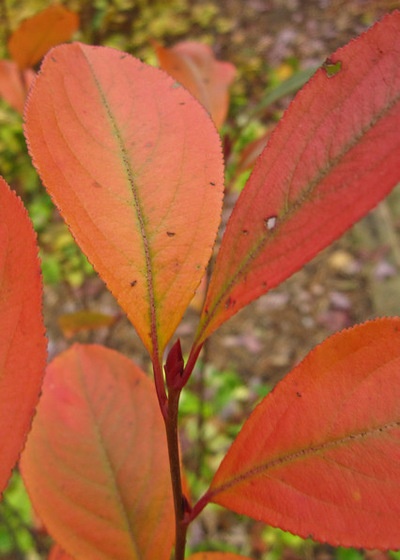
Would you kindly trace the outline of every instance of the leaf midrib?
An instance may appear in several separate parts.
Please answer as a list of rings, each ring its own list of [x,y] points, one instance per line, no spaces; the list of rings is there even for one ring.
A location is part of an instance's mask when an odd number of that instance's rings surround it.
[[[100,419],[93,404],[93,396],[88,386],[84,370],[81,362],[77,362],[78,366],[79,381],[87,406],[87,410],[91,419],[91,427],[94,434],[97,445],[98,452],[102,457],[102,464],[108,476],[107,476],[115,501],[116,508],[119,510],[120,518],[123,523],[134,553],[136,558],[140,559],[140,552],[137,542],[137,536],[130,520],[129,509],[123,498],[123,492],[121,492],[116,475],[114,464],[108,450],[107,442],[105,442]],[[112,408],[112,402],[108,405]]]
[[[134,180],[134,175],[126,147],[114,116],[100,82],[97,78],[95,71],[87,55],[82,51],[91,73],[102,103],[108,117],[112,131],[120,152],[123,165],[131,190],[142,242],[145,265],[145,276],[148,296],[149,308],[150,332],[153,353],[157,356],[159,353],[158,348],[157,317],[157,310],[155,300],[155,289],[153,281],[153,265],[149,239],[145,224],[145,214],[143,210],[138,189]]]
[[[267,461],[246,471],[222,484],[211,489],[208,494],[208,501],[212,501],[215,496],[229,490],[235,486],[266,473],[267,471],[317,455],[322,454],[327,451],[339,448],[357,440],[361,440],[370,437],[378,436],[392,429],[400,428],[400,421],[392,421],[370,429],[346,435],[340,438],[329,440],[316,445],[312,445]]]

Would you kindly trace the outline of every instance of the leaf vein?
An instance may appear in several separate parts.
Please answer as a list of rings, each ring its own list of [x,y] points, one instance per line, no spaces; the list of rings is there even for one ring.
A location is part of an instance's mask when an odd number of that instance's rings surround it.
[[[311,456],[322,454],[327,451],[349,444],[355,440],[360,440],[376,436],[393,429],[400,428],[400,421],[395,421],[384,424],[380,426],[352,434],[347,435],[337,439],[328,441],[298,450],[265,462],[260,465],[254,467],[211,489],[209,495],[211,499],[218,494],[225,492],[233,487],[263,474],[269,470],[281,467],[286,464],[302,460]]]

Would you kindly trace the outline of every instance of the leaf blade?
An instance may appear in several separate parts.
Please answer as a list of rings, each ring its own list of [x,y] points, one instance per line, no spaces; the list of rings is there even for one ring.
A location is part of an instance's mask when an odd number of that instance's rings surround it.
[[[209,112],[218,129],[224,124],[229,109],[229,98],[228,89],[234,79],[236,72],[235,67],[230,63],[216,60],[211,48],[207,45],[192,41],[183,41],[170,48],[166,48],[154,42],[155,50],[161,67],[186,88]]]
[[[2,459],[0,463],[0,493],[4,490],[14,466],[18,459],[30,427],[36,405],[38,400],[46,362],[46,345],[45,332],[42,314],[42,285],[35,234],[27,213],[20,199],[9,188],[4,179],[0,177],[0,410],[0,437],[2,453]]]
[[[6,60],[0,60],[0,95],[17,111],[22,114],[25,102],[27,92],[34,79],[35,73],[30,69],[20,72],[17,66],[14,62]]]
[[[394,12],[357,39],[331,56],[331,63],[341,61],[341,69],[332,76],[322,67],[298,94],[271,137],[235,207],[226,229],[211,281],[197,336],[198,346],[220,325],[245,305],[281,282],[297,270],[366,213],[397,184],[400,178],[397,161],[400,153],[400,72],[397,64],[400,41],[400,12]]]
[[[398,547],[398,496],[400,492],[398,458],[399,454],[398,441],[400,433],[399,383],[400,359],[400,318],[376,320],[334,335],[311,352],[275,389],[253,412],[216,473],[209,491],[209,500],[288,531],[336,545],[386,549]]]
[[[56,543],[52,547],[49,553],[47,560],[74,560],[73,557],[68,554],[64,551],[63,551],[61,547]]]
[[[77,15],[60,5],[52,5],[30,18],[24,21],[20,25],[11,36],[8,43],[8,48],[11,56],[21,69],[32,67],[45,55],[50,48],[56,45],[70,40],[73,34],[79,28],[79,19]]]
[[[100,346],[75,345],[59,356],[48,367],[43,388],[43,393],[31,433],[21,460],[21,470],[30,496],[40,517],[50,533],[64,550],[73,556],[112,560],[117,557],[135,560],[168,559],[171,551],[174,531],[172,502],[164,428],[152,383],[136,365],[121,354]]]
[[[209,117],[192,97],[163,73],[113,49],[74,44],[55,48],[46,58],[27,105],[25,130],[33,160],[44,182],[79,244],[129,317],[150,353],[161,353],[178,324],[200,281],[212,251],[220,217],[223,186],[223,164],[219,138]]]

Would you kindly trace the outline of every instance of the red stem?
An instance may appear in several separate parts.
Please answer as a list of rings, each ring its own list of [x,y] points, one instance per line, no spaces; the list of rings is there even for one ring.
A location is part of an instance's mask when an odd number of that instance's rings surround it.
[[[206,493],[199,501],[193,511],[189,510],[186,498],[182,491],[181,465],[179,445],[178,424],[179,401],[182,388],[186,383],[192,373],[202,346],[193,347],[182,376],[181,382],[178,387],[171,385],[168,389],[168,398],[166,394],[164,377],[160,358],[155,351],[153,355],[153,367],[156,390],[165,425],[168,449],[171,480],[173,494],[175,517],[175,560],[184,560],[185,554],[187,529],[189,524],[202,510],[208,502]]]
[[[184,521],[186,510],[184,496],[182,490],[181,467],[178,436],[178,417],[180,390],[170,389],[168,399],[168,414],[165,420],[166,431],[170,466],[170,470],[174,501],[175,519],[175,560],[184,560],[186,544],[187,525]]]
[[[154,353],[153,358],[153,366],[155,385],[160,408],[164,419],[166,434],[169,460],[171,481],[173,494],[175,517],[175,560],[184,560],[186,543],[187,524],[184,523],[184,517],[186,512],[185,501],[182,490],[181,469],[178,430],[178,421],[179,401],[181,390],[170,387],[167,398],[163,372],[160,357]]]
[[[184,518],[185,525],[189,525],[202,511],[210,501],[211,497],[211,492],[208,490],[198,501],[193,507],[190,512],[187,512]]]

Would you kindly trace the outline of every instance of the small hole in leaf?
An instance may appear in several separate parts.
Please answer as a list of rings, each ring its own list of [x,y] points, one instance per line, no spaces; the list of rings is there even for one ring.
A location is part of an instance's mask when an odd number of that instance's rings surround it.
[[[324,69],[328,78],[331,78],[337,75],[341,70],[342,66],[342,62],[340,61],[333,62],[331,59],[327,58],[324,63],[323,66]]]
[[[270,216],[264,220],[264,222],[266,229],[270,231],[274,229],[276,227],[277,221],[277,216]]]

